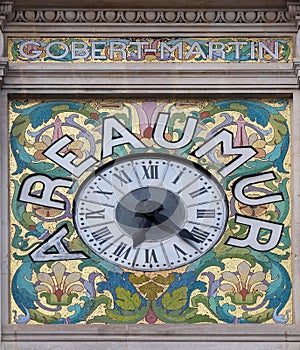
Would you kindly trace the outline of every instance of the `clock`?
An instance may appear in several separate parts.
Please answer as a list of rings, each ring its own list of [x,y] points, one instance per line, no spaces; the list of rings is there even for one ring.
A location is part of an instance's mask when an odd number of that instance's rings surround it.
[[[148,153],[130,155],[111,161],[99,168],[82,183],[75,197],[73,214],[75,227],[79,235],[85,243],[95,254],[112,263],[128,269],[144,271],[154,271],[174,269],[192,262],[207,253],[220,239],[226,227],[228,216],[228,204],[224,191],[216,179],[208,172],[196,163],[172,155]]]

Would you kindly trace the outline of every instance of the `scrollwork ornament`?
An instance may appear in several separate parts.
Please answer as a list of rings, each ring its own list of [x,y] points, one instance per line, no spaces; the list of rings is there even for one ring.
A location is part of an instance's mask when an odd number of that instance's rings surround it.
[[[300,7],[298,2],[290,2],[288,5],[288,12],[287,14],[289,18],[294,19],[298,16],[300,15]]]
[[[7,20],[10,20],[13,12],[13,2],[9,1],[3,1],[0,5],[0,16],[4,16]]]
[[[9,1],[5,1],[0,4],[0,57],[3,57],[4,55],[4,38],[3,29],[5,22],[11,20],[13,13],[13,2]]]

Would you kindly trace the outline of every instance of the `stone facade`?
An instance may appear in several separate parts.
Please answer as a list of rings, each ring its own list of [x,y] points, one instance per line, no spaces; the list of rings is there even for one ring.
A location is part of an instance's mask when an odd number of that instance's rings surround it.
[[[300,106],[299,78],[300,74],[299,20],[300,16],[300,2],[280,0],[274,1],[254,1],[250,4],[243,0],[238,3],[229,0],[225,5],[213,0],[204,4],[192,0],[183,5],[179,0],[171,4],[165,1],[154,1],[146,5],[141,1],[107,2],[89,1],[85,8],[80,1],[15,1],[0,2],[1,164],[1,311],[1,350],[22,349],[48,349],[58,346],[64,349],[139,349],[154,346],[164,349],[172,348],[197,349],[202,345],[207,349],[236,349],[242,345],[246,349],[298,349],[300,341],[299,306],[300,270],[298,259],[299,249],[300,220],[298,216],[300,189],[297,173],[300,162],[299,120]],[[281,264],[288,270],[292,288],[288,305],[282,314],[276,313],[265,323],[261,321],[245,323],[241,315],[234,317],[235,322],[226,322],[215,317],[220,324],[177,322],[158,322],[154,324],[144,322],[113,324],[80,322],[67,325],[69,316],[62,317],[62,324],[35,322],[17,302],[11,302],[14,285],[18,293],[22,285],[13,280],[21,260],[13,259],[13,255],[24,242],[20,239],[12,249],[12,229],[19,221],[13,218],[14,210],[10,211],[13,201],[11,182],[25,179],[13,177],[11,169],[16,165],[13,159],[25,149],[35,159],[32,163],[42,160],[19,140],[23,148],[8,147],[11,142],[9,129],[19,126],[9,116],[22,117],[21,109],[14,109],[21,100],[24,107],[51,101],[67,101],[90,104],[96,109],[89,116],[89,122],[97,119],[96,111],[106,112],[105,107],[97,106],[98,101],[124,101],[125,106],[136,100],[141,105],[150,99],[160,104],[182,101],[196,104],[232,100],[250,100],[261,101],[271,108],[285,100],[291,108],[281,114],[289,117],[290,138],[289,155],[284,160],[284,166],[291,169],[289,179],[288,202],[293,205],[286,224],[290,227],[291,245],[284,252],[289,255],[289,260]],[[37,41],[65,40],[87,42],[91,39],[113,43],[105,52],[103,61],[97,62],[81,59],[68,61],[63,54],[60,61],[50,60],[38,61],[30,58],[38,48]],[[219,46],[211,46],[211,53],[203,51],[202,58],[207,55],[207,60],[186,61],[181,58],[189,49],[179,47],[182,52],[176,52],[171,43],[172,39],[186,41],[194,39],[217,42]],[[261,42],[265,45],[257,55],[252,54],[253,60],[242,61],[237,51],[243,45],[233,44],[233,58],[224,62],[223,39]],[[142,61],[128,60],[133,51],[140,59],[147,49],[152,49],[150,41],[165,40],[166,53],[174,56],[173,62],[167,55],[153,59],[150,54]],[[284,60],[276,59],[276,44],[280,39],[289,42],[289,53]],[[18,51],[23,41],[31,42],[31,49],[26,45],[23,50],[29,57],[14,56],[12,48],[15,42]],[[266,275],[261,280],[265,286],[275,281],[279,275],[266,269]],[[123,42],[142,42],[148,42],[144,47],[137,45],[135,50],[124,51]],[[202,121],[211,109],[201,105]],[[36,271],[30,270],[26,276],[23,280],[30,281]],[[140,142],[145,142],[146,134],[144,129],[139,135]],[[188,53],[189,58],[199,52],[198,46]],[[38,292],[39,279],[44,275],[37,275],[34,286]],[[56,307],[49,307],[46,313],[48,317]],[[235,132],[236,120],[228,130]],[[248,272],[252,277],[258,271],[254,269]],[[45,128],[50,127],[44,119],[41,123]],[[242,267],[232,270],[237,276]],[[238,108],[232,115],[238,120]],[[31,120],[32,125],[39,119],[33,116]],[[241,310],[250,310],[242,303]],[[287,320],[289,306],[292,316]],[[278,125],[278,137],[283,135]],[[65,116],[66,110],[60,110],[61,115]],[[277,288],[288,288],[286,283]],[[247,110],[247,118],[253,115]],[[23,256],[28,255],[24,247]],[[62,55],[48,51],[52,55]],[[38,148],[42,142],[36,142]],[[138,132],[133,133],[137,139]],[[49,269],[51,276],[55,273]],[[14,311],[17,304],[19,309]]]

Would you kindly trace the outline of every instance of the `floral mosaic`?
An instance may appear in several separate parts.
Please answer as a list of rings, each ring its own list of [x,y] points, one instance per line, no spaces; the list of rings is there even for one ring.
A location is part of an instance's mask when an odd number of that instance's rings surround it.
[[[260,323],[292,323],[291,264],[290,151],[290,133],[289,129],[290,101],[283,99],[175,99],[84,100],[10,100],[10,110],[11,250],[10,255],[11,277],[11,324],[121,324],[206,323],[217,324]],[[203,257],[177,269],[155,272],[134,271],[120,267],[100,258],[85,245],[75,230],[72,215],[74,196],[84,179],[98,167],[113,159],[141,152],[171,154],[197,162],[219,180],[225,190],[229,205],[229,215],[226,229],[220,241]],[[236,214],[282,224],[283,230],[277,246],[269,251],[259,251],[249,247],[236,247],[226,244],[230,236],[242,239],[247,235],[247,226],[233,221]],[[27,177],[38,172],[50,178],[62,178],[74,181],[73,187],[53,191],[55,198],[65,203],[64,210],[19,201],[20,188]],[[224,179],[218,173],[223,163],[231,160],[230,156],[224,156],[221,149],[217,148],[198,160],[193,153],[196,148],[224,129],[234,134],[234,147],[254,147],[256,155]],[[125,145],[115,146],[113,156],[101,160],[103,128],[103,119],[115,117],[134,135],[146,145],[146,149],[141,150]],[[64,225],[69,229],[63,242],[69,251],[82,251],[87,259],[35,262],[29,255]],[[78,178],[46,157],[44,151],[64,135],[68,135],[74,140],[61,150],[61,155],[72,153],[80,160],[92,156],[100,161]],[[241,203],[232,195],[232,186],[238,178],[272,170],[275,180],[257,183],[245,188],[245,195],[256,197],[282,193],[283,201],[252,206]],[[191,116],[198,119],[194,137],[188,145],[179,149],[170,150],[159,147],[153,138],[153,132],[159,112],[169,113],[170,117],[165,132],[165,139],[174,142],[181,138],[186,120]],[[258,236],[261,243],[268,242],[271,233],[262,229]],[[38,197],[42,189],[37,186],[32,190]]]

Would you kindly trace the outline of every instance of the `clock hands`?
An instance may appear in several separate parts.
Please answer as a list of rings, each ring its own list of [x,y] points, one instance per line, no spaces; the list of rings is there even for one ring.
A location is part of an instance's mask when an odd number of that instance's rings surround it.
[[[135,216],[137,217],[141,216],[142,217],[152,216],[158,213],[162,210],[164,209],[164,207],[162,203],[152,200],[151,200],[145,199],[147,200],[143,200],[138,203],[137,204],[135,208],[136,212]]]
[[[178,234],[181,238],[186,239],[197,242],[199,241],[193,236],[193,234],[186,229],[182,229],[177,225],[167,216],[159,212],[164,209],[162,205],[159,208],[151,212],[141,213],[136,213],[136,216],[145,217],[146,221],[150,226],[136,233],[133,238],[134,242],[134,247],[142,243],[145,239],[145,233],[149,230],[152,225],[159,225],[161,229],[166,231],[170,233],[174,233],[178,232]]]
[[[185,265],[203,256],[211,247],[215,245],[223,233],[227,222],[228,208],[224,192],[215,179],[202,168],[196,164],[177,157],[150,153],[138,155],[134,154],[106,164],[83,182],[74,199],[74,220],[77,231],[87,245],[95,254],[112,263],[127,269],[146,271],[168,270]]]
[[[150,227],[142,229],[139,231],[133,234],[132,238],[133,242],[133,248],[135,248],[144,242],[146,238],[146,233],[150,230],[151,226]]]
[[[157,225],[159,225],[160,228],[170,233],[174,233],[181,229],[167,216],[162,213],[158,212],[156,213],[148,213],[144,215],[154,224]]]
[[[132,208],[135,211],[128,210],[119,204],[119,213],[123,214],[117,216],[119,223],[126,224],[127,227],[131,227],[130,235],[131,235],[133,243],[133,248],[135,248],[149,239],[150,235],[150,240],[157,239],[163,240],[163,237],[170,237],[170,235],[177,235],[188,243],[194,242],[198,244],[204,242],[209,234],[209,230],[203,230],[197,227],[194,227],[190,230],[179,226],[180,222],[178,219],[177,215],[182,216],[182,212],[183,208],[178,207],[176,214],[173,210],[169,210],[169,204],[174,206],[173,198],[169,197],[168,201],[161,202],[159,197],[152,197],[152,188],[145,187],[140,191],[136,191],[135,196],[139,199]],[[146,235],[149,230],[148,239],[147,239]],[[152,228],[156,226],[158,229]]]
[[[163,206],[161,203],[154,201],[146,200],[139,202],[136,206],[136,210],[138,210],[139,211],[135,213],[135,217],[138,217],[142,218],[142,222],[140,222],[140,225],[141,229],[135,233],[134,233],[132,237],[133,241],[133,246],[134,248],[144,242],[146,238],[146,234],[150,229],[153,225],[154,221],[150,218],[154,215],[165,208]],[[153,209],[154,207],[155,209],[149,212],[149,209]]]
[[[150,223],[150,227],[145,230],[147,231],[142,231],[138,233],[139,242],[138,244],[142,243],[145,239],[145,233],[149,230],[152,225],[159,225],[160,229],[173,234],[177,232],[179,236],[184,240],[187,240],[188,242],[192,241],[196,243],[200,243],[205,237],[208,233],[204,231],[200,230],[195,230],[195,227],[191,232],[184,228],[182,229],[177,225],[167,216],[159,212],[159,211],[163,210],[163,207],[160,207],[160,210],[155,210],[152,212],[140,214]]]
[[[168,232],[172,233],[176,233],[177,232],[180,237],[185,240],[186,239],[190,241],[195,241],[193,242],[199,243],[199,240],[193,236],[193,235],[190,231],[186,229],[182,229],[177,225],[169,218],[163,214],[159,213],[154,216],[153,220],[156,224],[160,225],[160,228],[167,231]]]
[[[158,187],[144,186],[136,189],[125,195],[120,201],[116,209],[116,219],[120,226],[131,236],[134,248],[148,241],[153,241],[157,240],[162,241],[173,236],[178,236],[189,243],[200,243],[204,241],[209,234],[209,231],[204,231],[199,228],[194,227],[190,230],[181,227],[185,219],[185,208],[182,204],[178,195],[179,192],[175,194],[172,192]],[[190,197],[193,198],[207,191],[210,187],[201,188],[189,193]],[[215,210],[208,211],[198,209],[197,212],[197,218],[205,217],[207,211],[209,215],[215,215]]]

